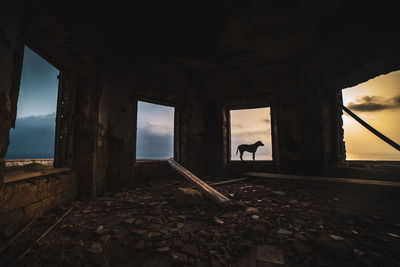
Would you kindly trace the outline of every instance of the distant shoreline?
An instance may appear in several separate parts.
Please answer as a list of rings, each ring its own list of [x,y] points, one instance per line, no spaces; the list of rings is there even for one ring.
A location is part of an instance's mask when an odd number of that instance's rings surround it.
[[[27,165],[33,163],[38,163],[44,165],[50,166],[53,165],[54,159],[52,158],[36,158],[32,159],[32,158],[30,159],[6,159],[4,160],[6,168],[7,167],[18,166],[22,166]]]

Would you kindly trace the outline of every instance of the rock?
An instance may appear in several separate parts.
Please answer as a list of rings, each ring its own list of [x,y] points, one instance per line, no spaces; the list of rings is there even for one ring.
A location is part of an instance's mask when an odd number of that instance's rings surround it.
[[[260,245],[262,246],[257,246],[257,250],[256,255],[257,266],[269,266],[274,264],[275,265],[284,265],[284,261],[282,251],[273,247],[266,245]]]
[[[171,255],[172,261],[178,263],[184,263],[188,262],[188,258],[186,254],[176,252],[172,252]]]
[[[103,250],[102,244],[97,242],[94,242],[91,246],[90,251],[97,254],[102,252]]]
[[[259,212],[257,208],[253,207],[247,207],[246,210],[247,213],[254,214]]]
[[[334,240],[339,241],[343,240],[343,238],[339,236],[331,234],[330,237]]]
[[[137,249],[144,250],[145,246],[144,240],[140,240],[136,243],[135,248]]]
[[[186,244],[182,249],[181,251],[186,254],[193,256],[198,256],[198,253],[197,246],[196,246],[193,244]]]
[[[99,225],[96,229],[95,233],[96,231],[96,233],[100,233],[104,231],[104,229],[103,225]]]
[[[300,233],[297,233],[293,236],[299,240],[305,241],[306,240],[307,240],[305,236],[304,235]]]
[[[259,219],[260,217],[257,215],[252,215],[251,218],[255,220]]]
[[[280,235],[292,235],[292,232],[288,230],[281,228],[277,233]]]
[[[310,249],[307,247],[301,242],[297,240],[294,240],[293,243],[293,247],[298,251],[301,253],[305,254],[310,253]]]
[[[135,220],[135,218],[128,218],[130,219],[126,219],[124,222],[128,224],[132,224]]]
[[[218,224],[225,224],[223,223],[225,222],[220,219],[216,217],[214,217],[214,222],[216,222]]]
[[[158,253],[159,252],[166,252],[170,251],[170,248],[168,247],[161,247],[156,249]]]
[[[174,242],[174,246],[178,248],[182,248],[184,244],[183,243],[181,240],[175,240]]]
[[[257,224],[255,225],[251,228],[251,229],[253,233],[263,235],[267,232],[267,230],[265,226],[261,224]]]
[[[387,235],[392,236],[390,237],[400,238],[400,235],[399,235],[392,233],[387,233]]]
[[[170,233],[167,233],[163,235],[162,238],[165,239],[169,239],[173,237],[174,236]]]
[[[302,202],[300,203],[303,207],[307,207],[306,208],[311,206],[313,204],[311,202],[307,201],[306,202]]]
[[[178,188],[178,190],[176,192],[176,201],[181,205],[191,206],[192,205],[196,205],[200,203],[204,200],[201,193],[197,190],[189,188]]]
[[[142,219],[139,219],[135,221],[136,226],[137,225],[141,225],[145,223]]]
[[[354,255],[361,256],[365,255],[364,254],[364,252],[360,250],[354,248],[353,251]]]
[[[280,196],[284,196],[287,194],[285,192],[281,191],[272,191],[273,194]]]

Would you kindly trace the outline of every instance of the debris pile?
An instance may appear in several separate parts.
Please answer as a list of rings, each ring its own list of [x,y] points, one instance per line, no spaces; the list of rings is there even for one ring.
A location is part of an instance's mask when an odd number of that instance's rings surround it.
[[[338,191],[315,185],[300,186],[294,183],[263,183],[247,182],[218,185],[218,191],[240,204],[225,208],[204,197],[197,191],[193,189],[188,190],[189,183],[183,180],[177,181],[151,182],[133,189],[126,189],[122,192],[108,194],[90,201],[75,201],[71,203],[74,208],[69,215],[19,262],[16,266],[55,266],[66,265],[89,266],[242,266],[316,266],[339,266],[350,265],[354,266],[399,265],[400,255],[399,221],[388,221],[385,217],[385,211],[371,211],[374,215],[356,214],[354,210],[347,209],[351,203],[343,203]],[[17,255],[16,250],[23,251],[28,245],[45,231],[55,218],[65,212],[69,206],[42,217],[7,250],[3,256],[8,260]],[[190,206],[181,202],[191,200]],[[391,203],[398,208],[399,203]]]

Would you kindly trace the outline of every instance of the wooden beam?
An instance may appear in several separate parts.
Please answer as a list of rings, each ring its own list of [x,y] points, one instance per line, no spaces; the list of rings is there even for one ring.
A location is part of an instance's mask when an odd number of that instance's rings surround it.
[[[339,104],[343,110],[347,113],[358,122],[374,134],[388,144],[399,151],[400,151],[400,145],[395,142],[381,133],[377,130],[371,126],[355,114],[346,107],[340,104]]]
[[[229,180],[218,182],[210,183],[210,186],[221,185],[233,183],[247,180],[247,178],[239,178],[237,179]]]
[[[264,178],[286,180],[310,181],[319,182],[333,182],[348,183],[359,184],[374,185],[385,186],[400,187],[400,182],[383,181],[375,180],[358,179],[344,178],[317,177],[312,176],[308,176],[290,175],[285,174],[265,173],[249,172],[244,175],[257,178]]]
[[[183,176],[188,180],[194,184],[197,188],[218,204],[222,206],[228,206],[232,204],[231,200],[223,195],[219,192],[210,186],[195,175],[188,170],[186,169],[174,160],[169,158],[168,163]]]
[[[15,174],[5,175],[4,180],[5,184],[9,183],[32,178],[49,175],[59,173],[66,172],[72,170],[69,168],[59,168],[55,169],[51,169],[35,172],[31,172]]]
[[[64,218],[66,216],[72,211],[73,207],[72,207],[68,210],[58,219],[37,239],[21,254],[17,260],[17,262],[21,261],[22,258],[29,253],[34,245],[40,242],[43,238],[47,236],[47,234],[55,228]]]

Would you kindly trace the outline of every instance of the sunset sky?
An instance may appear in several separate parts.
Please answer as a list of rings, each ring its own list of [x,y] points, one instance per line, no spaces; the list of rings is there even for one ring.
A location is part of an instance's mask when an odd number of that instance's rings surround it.
[[[260,141],[265,145],[258,148],[255,157],[256,160],[272,160],[271,130],[270,123],[270,108],[258,108],[254,109],[230,110],[231,122],[231,160],[240,160],[240,153],[236,154],[238,145],[243,144],[252,144],[258,141]],[[243,158],[245,160],[252,160],[252,154],[244,151]]]
[[[10,133],[10,144],[6,158],[32,158],[53,157],[54,146],[55,115],[57,100],[58,82],[57,78],[58,70],[25,46],[23,66],[17,112],[16,129],[12,129]],[[369,124],[394,141],[400,144],[400,70],[386,75],[382,75],[354,87],[342,89],[344,105],[350,109]],[[137,158],[168,158],[173,156],[174,112],[173,107],[159,105],[138,101],[137,137]],[[259,148],[256,154],[256,160],[272,160],[270,112],[270,107],[253,109],[231,110],[231,160],[240,160],[239,155],[236,155],[237,146],[241,144],[252,144],[259,140],[266,145]],[[391,147],[367,130],[344,112],[343,118],[344,136],[348,160],[400,160],[400,152]],[[244,152],[244,160],[251,160],[251,153]]]
[[[400,71],[396,71],[388,74],[379,76],[366,82],[353,87],[342,90],[344,105],[373,127],[397,143],[400,143]],[[370,132],[344,112],[343,119],[347,160],[400,160],[400,152],[390,146]]]

